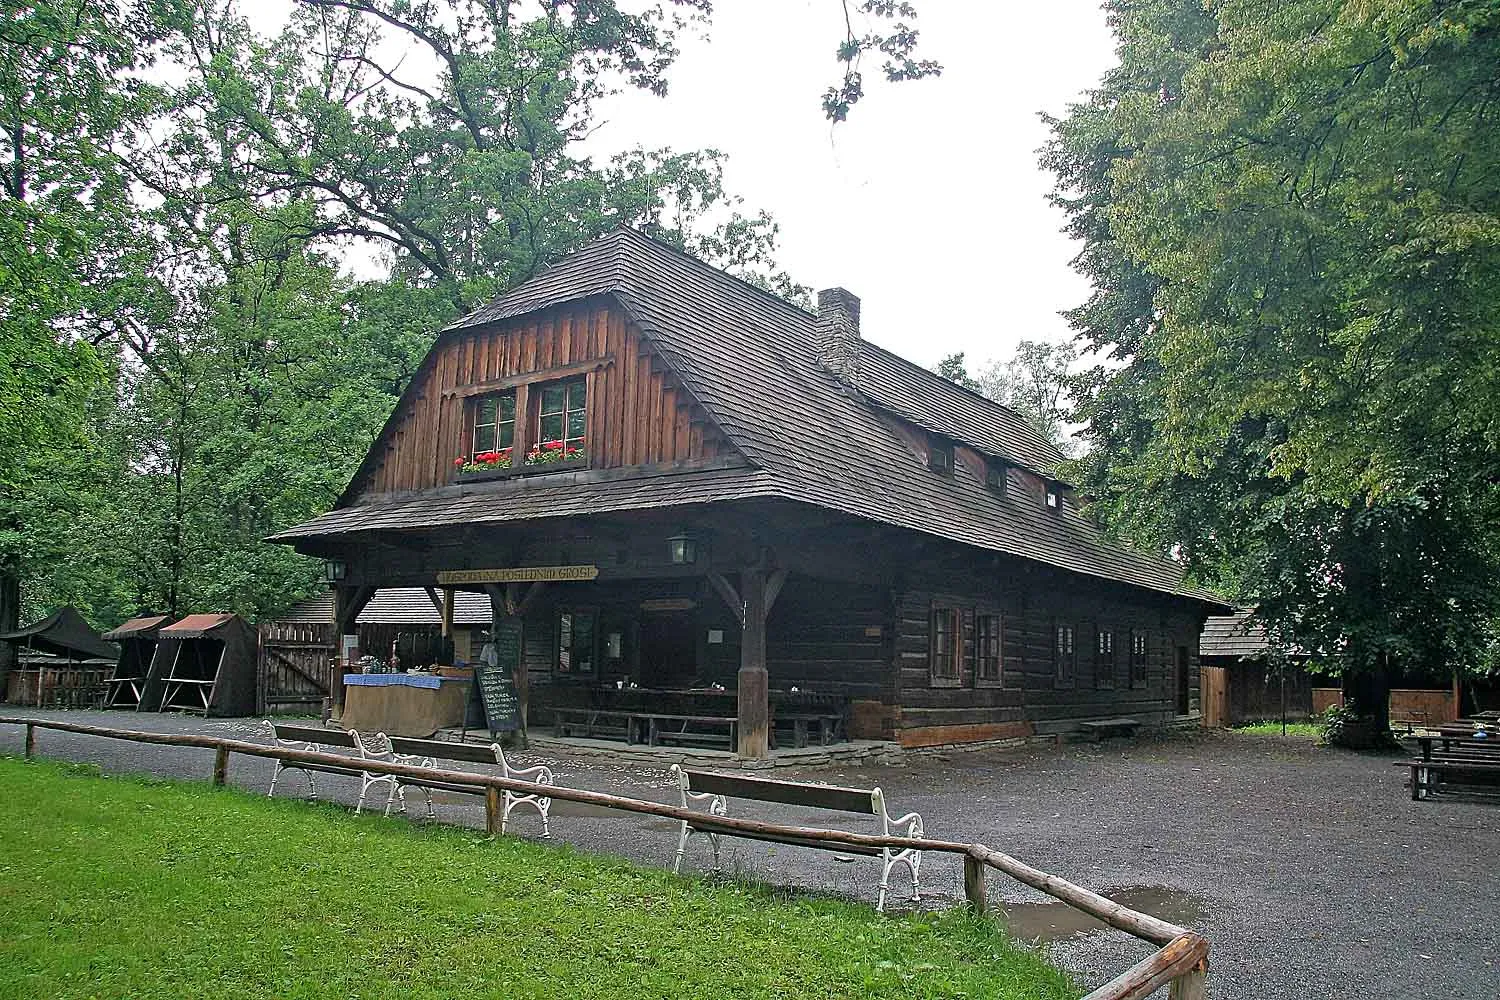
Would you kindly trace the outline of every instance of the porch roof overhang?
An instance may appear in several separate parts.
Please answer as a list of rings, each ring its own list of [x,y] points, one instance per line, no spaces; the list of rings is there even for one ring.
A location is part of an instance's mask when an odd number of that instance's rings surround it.
[[[602,478],[587,472],[514,480],[502,483],[443,488],[409,496],[390,495],[365,504],[335,509],[313,520],[271,536],[267,540],[292,545],[300,551],[314,552],[322,542],[337,542],[364,532],[421,531],[463,526],[564,518],[616,512],[639,511],[778,497],[771,475],[742,466],[639,477]]]

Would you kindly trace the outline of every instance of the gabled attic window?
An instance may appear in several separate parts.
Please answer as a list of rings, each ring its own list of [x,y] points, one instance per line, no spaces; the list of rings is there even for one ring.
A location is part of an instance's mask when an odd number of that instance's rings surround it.
[[[999,459],[990,458],[986,460],[985,475],[985,485],[993,493],[1002,498],[1006,496],[1009,478],[1007,465]]]
[[[929,438],[928,457],[928,468],[945,475],[952,475],[954,471],[954,446],[953,441],[932,434]]]
[[[1063,508],[1063,485],[1059,482],[1048,479],[1045,483],[1045,505],[1053,514],[1060,514]]]

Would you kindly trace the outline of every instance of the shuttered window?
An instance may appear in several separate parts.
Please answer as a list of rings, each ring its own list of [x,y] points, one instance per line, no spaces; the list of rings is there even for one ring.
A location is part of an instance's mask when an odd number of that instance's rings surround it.
[[[1131,631],[1131,649],[1130,662],[1132,687],[1142,687],[1146,685],[1148,676],[1149,650],[1149,634],[1146,630],[1136,629]]]
[[[1054,650],[1055,682],[1058,687],[1072,686],[1075,680],[1076,665],[1075,631],[1073,625],[1058,623],[1054,629]]]
[[[999,686],[1003,678],[1003,633],[1001,616],[997,614],[978,614],[975,620],[975,643],[976,647],[975,686],[986,685]]]
[[[1107,628],[1098,628],[1095,634],[1095,657],[1094,662],[1095,684],[1097,688],[1113,688],[1115,684],[1116,661],[1113,631]]]
[[[934,606],[931,613],[929,663],[932,686],[955,686],[960,683],[962,656],[962,619],[959,609],[951,607]]]

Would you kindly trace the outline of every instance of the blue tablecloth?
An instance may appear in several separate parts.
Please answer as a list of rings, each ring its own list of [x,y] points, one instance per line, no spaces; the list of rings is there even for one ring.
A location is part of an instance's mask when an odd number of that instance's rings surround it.
[[[344,682],[346,686],[403,686],[428,689],[440,689],[443,678],[429,674],[381,673],[372,674],[344,674]]]

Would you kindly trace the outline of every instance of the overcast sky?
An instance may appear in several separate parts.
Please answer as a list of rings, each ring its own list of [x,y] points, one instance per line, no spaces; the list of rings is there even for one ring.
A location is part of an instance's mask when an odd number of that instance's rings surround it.
[[[1059,231],[1062,215],[1045,201],[1051,178],[1038,167],[1035,153],[1047,136],[1037,112],[1058,113],[1095,83],[1114,61],[1112,38],[1095,0],[1007,3],[978,0],[917,0],[922,51],[946,66],[942,78],[895,85],[877,82],[879,61],[866,59],[866,95],[846,123],[831,128],[820,108],[821,95],[837,74],[832,52],[843,31],[839,0],[720,0],[708,43],[686,38],[666,100],[638,94],[616,99],[604,109],[608,123],[592,143],[600,151],[642,144],[718,148],[729,154],[727,184],[753,208],[767,208],[781,225],[781,264],[799,281],[816,289],[840,284],[861,297],[864,336],[929,366],[950,351],[967,351],[970,362],[1007,356],[1017,340],[1071,336],[1058,311],[1083,301],[1088,287],[1068,266],[1076,248]]]
[[[840,285],[861,297],[864,336],[925,366],[954,351],[966,351],[972,371],[991,359],[1007,358],[1018,339],[1064,339],[1071,334],[1058,312],[1084,301],[1088,287],[1068,266],[1076,249],[1060,232],[1061,214],[1045,201],[1052,179],[1038,167],[1036,153],[1047,137],[1037,112],[1060,113],[1114,63],[1113,42],[1096,0],[1007,3],[990,0],[917,0],[922,55],[945,65],[941,78],[889,86],[880,79],[878,58],[865,59],[866,96],[843,125],[830,126],[821,109],[821,94],[839,75],[833,54],[844,28],[841,0],[719,0],[708,38],[684,34],[666,99],[637,92],[610,99],[601,109],[605,123],[586,146],[598,158],[635,147],[717,148],[728,154],[727,187],[744,198],[746,211],[768,210],[781,226],[780,264],[796,280],[815,289]],[[242,8],[259,31],[274,32],[284,20],[291,0],[242,0]]]

